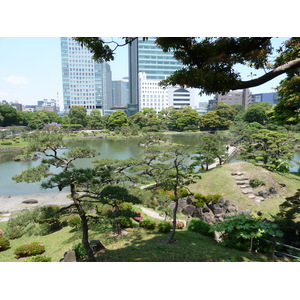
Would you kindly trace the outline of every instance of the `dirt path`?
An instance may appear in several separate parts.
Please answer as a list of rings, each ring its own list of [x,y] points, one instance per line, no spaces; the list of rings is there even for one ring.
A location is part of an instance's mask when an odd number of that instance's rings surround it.
[[[142,211],[149,216],[153,218],[161,220],[165,220],[165,217],[161,216],[159,213],[147,208],[143,207],[141,207]],[[187,222],[185,220],[177,219],[177,220],[182,222],[186,225]]]

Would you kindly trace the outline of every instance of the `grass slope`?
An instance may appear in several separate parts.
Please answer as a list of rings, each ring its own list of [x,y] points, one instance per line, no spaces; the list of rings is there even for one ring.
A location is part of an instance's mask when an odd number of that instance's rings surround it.
[[[265,217],[269,218],[271,214],[276,214],[279,210],[279,206],[285,199],[287,197],[294,195],[297,190],[300,186],[300,177],[294,174],[283,174],[271,172],[259,166],[256,166],[250,163],[244,162],[235,162],[218,167],[202,174],[202,179],[197,182],[197,183],[190,186],[191,191],[197,193],[201,193],[205,195],[212,194],[221,194],[226,200],[230,200],[231,203],[237,205],[239,209],[249,209],[255,211],[259,211],[263,212]],[[270,187],[274,187],[278,194],[271,195],[260,203],[258,203],[248,198],[248,196],[243,194],[241,188],[236,183],[236,179],[230,174],[233,172],[242,172],[246,174],[244,176],[250,179],[257,178],[265,182],[266,186],[254,189],[256,191],[260,190],[265,190]],[[279,183],[285,183],[285,187],[280,186]]]

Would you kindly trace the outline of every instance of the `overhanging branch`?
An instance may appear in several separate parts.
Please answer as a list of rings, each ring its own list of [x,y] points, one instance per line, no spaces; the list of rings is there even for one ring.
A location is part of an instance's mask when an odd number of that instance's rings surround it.
[[[278,76],[294,69],[300,68],[300,58],[291,61],[278,67],[267,73],[262,76],[252,80],[246,81],[238,81],[232,89],[232,90],[249,88],[261,85],[273,79]]]

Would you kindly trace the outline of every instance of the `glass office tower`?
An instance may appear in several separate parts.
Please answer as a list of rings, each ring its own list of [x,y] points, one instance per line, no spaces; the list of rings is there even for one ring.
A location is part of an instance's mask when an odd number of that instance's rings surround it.
[[[94,109],[102,110],[103,94],[102,87],[103,89],[103,65],[96,62],[92,59],[92,55],[90,51],[75,41],[70,37],[62,37],[61,40],[62,75],[63,85],[63,92],[64,110],[67,114],[72,106],[82,106],[86,107],[88,113]]]
[[[173,52],[164,52],[156,46],[154,37],[149,37],[147,40],[143,41],[143,38],[139,38],[133,41],[129,46],[129,73],[130,95],[129,104],[130,102],[130,107],[136,108],[131,111],[131,115],[132,114],[138,111],[141,107],[141,101],[139,93],[139,73],[143,72],[146,74],[146,78],[150,80],[162,80],[166,78],[170,75],[175,71],[181,68],[182,66],[173,56]]]
[[[170,75],[175,71],[181,68],[182,65],[174,58],[172,52],[163,52],[162,49],[158,48],[155,43],[156,38],[150,37],[146,40],[144,42],[142,38],[138,38],[138,62],[139,72],[143,72],[147,74],[147,79],[163,80]]]

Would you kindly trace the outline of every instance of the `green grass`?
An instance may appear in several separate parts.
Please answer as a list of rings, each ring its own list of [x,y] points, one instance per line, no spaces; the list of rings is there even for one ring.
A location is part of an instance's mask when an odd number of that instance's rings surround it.
[[[177,230],[173,244],[165,244],[168,234],[161,234],[156,230],[147,230],[140,228],[136,224],[134,228],[127,229],[127,234],[122,236],[110,236],[111,227],[96,225],[91,226],[90,235],[90,240],[95,239],[99,239],[106,248],[98,257],[98,261],[117,262],[201,262],[214,261],[218,262],[229,261],[269,261],[268,255],[262,255],[250,253],[224,247],[214,241],[212,237],[204,236],[200,234],[185,230]],[[46,250],[44,255],[52,258],[52,262],[56,262],[61,259],[66,251],[71,250],[74,245],[80,242],[81,238],[81,231],[66,227],[56,232],[45,236],[26,236],[10,241],[11,248],[5,251],[0,252],[0,262],[11,262],[22,261],[22,259],[18,260],[14,257],[14,252],[17,247],[32,242],[39,242],[44,244]],[[0,223],[0,228],[5,231],[5,223]]]
[[[235,162],[237,163],[226,164],[222,166],[201,174],[202,178],[197,183],[190,186],[191,191],[197,193],[201,193],[205,195],[210,194],[221,194],[225,199],[238,206],[239,209],[250,209],[254,211],[259,211],[263,212],[265,217],[270,217],[270,215],[276,214],[279,210],[279,206],[285,199],[287,197],[294,195],[300,185],[300,177],[295,174],[282,174],[269,171],[259,166],[256,166],[250,163],[244,162]],[[240,187],[236,186],[236,181],[231,173],[237,171],[244,172],[249,179],[253,178],[257,178],[265,182],[267,185],[256,189],[257,190],[261,189],[263,190],[270,187],[275,187],[277,194],[271,195],[262,202],[258,203],[253,200],[248,199],[248,197],[242,193]],[[284,183],[287,187],[281,187],[278,183]]]

